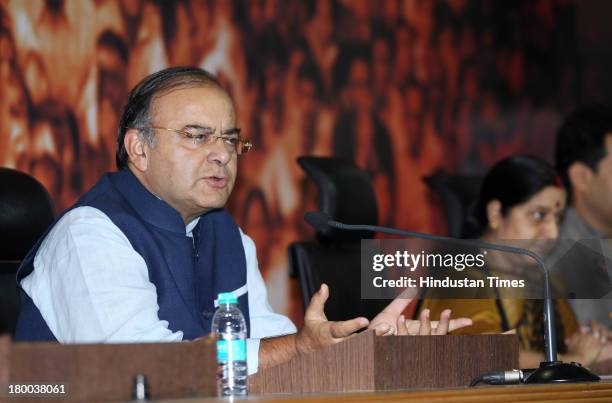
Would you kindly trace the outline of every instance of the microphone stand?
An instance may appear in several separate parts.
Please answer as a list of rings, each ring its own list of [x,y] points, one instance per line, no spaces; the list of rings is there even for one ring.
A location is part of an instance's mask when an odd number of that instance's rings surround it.
[[[522,381],[525,383],[551,383],[574,382],[598,382],[600,378],[578,363],[564,363],[557,358],[555,317],[551,295],[549,273],[545,262],[539,255],[527,249],[514,247],[467,239],[460,239],[444,236],[439,236],[380,226],[346,224],[332,220],[325,212],[308,212],[303,216],[307,223],[320,231],[330,227],[341,230],[356,231],[369,231],[436,241],[443,241],[462,246],[469,246],[477,248],[501,251],[507,253],[526,255],[534,259],[544,276],[544,307],[543,311],[545,330],[545,360],[531,373]]]

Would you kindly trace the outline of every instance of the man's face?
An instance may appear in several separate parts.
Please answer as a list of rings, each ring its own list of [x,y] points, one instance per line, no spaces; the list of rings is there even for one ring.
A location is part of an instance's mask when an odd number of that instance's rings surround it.
[[[237,154],[228,149],[227,145],[219,138],[205,143],[185,137],[175,132],[156,129],[153,147],[145,146],[147,163],[141,179],[149,190],[176,209],[181,215],[186,223],[211,209],[223,207],[232,191],[237,173]],[[214,135],[227,133],[236,128],[235,112],[229,96],[220,89],[212,87],[195,87],[173,90],[154,99],[151,105],[151,126],[188,131],[192,132],[201,128],[207,128],[214,131]]]
[[[604,143],[607,153],[605,157],[599,161],[597,169],[593,173],[590,179],[590,183],[585,195],[585,201],[586,205],[607,228],[612,228],[612,134],[608,134],[605,139]]]

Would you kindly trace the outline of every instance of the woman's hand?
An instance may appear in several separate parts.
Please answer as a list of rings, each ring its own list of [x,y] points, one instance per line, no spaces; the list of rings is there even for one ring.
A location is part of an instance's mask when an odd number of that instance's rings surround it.
[[[585,366],[588,366],[597,361],[606,343],[605,341],[602,341],[599,335],[595,336],[592,332],[579,331],[566,340],[566,342],[568,353],[563,355],[563,361],[571,361],[578,362]]]
[[[581,327],[581,333],[591,333],[595,338],[599,338],[603,342],[607,342],[610,336],[609,331],[606,326],[596,321],[592,321],[589,327]]]

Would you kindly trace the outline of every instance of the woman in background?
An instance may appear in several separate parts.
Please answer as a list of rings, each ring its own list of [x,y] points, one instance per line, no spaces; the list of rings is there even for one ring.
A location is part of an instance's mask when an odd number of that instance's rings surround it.
[[[544,257],[550,252],[559,234],[559,223],[566,204],[566,193],[554,169],[546,162],[536,157],[524,156],[513,156],[500,161],[489,172],[484,179],[480,196],[475,209],[473,220],[482,241],[526,247]],[[421,314],[437,316],[446,308],[452,309],[454,315],[471,318],[474,324],[455,333],[497,333],[516,329],[520,343],[519,361],[521,368],[537,367],[543,359],[544,340],[543,303],[542,299],[425,299],[420,308]],[[588,332],[580,328],[572,310],[565,299],[557,299],[555,305],[559,359],[567,362],[576,361],[588,366],[608,356],[607,335],[603,328],[596,326]],[[492,275],[503,273],[519,272],[517,278],[524,277],[538,270],[532,259],[527,256],[487,251],[486,265]],[[494,290],[498,297],[500,291]]]

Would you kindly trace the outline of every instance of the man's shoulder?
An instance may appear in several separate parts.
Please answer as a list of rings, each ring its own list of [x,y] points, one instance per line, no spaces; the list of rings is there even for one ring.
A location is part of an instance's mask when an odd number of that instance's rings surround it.
[[[93,250],[109,250],[113,248],[130,247],[130,242],[117,226],[101,210],[87,206],[74,208],[62,216],[52,228],[42,242],[34,257],[34,264],[40,266],[42,260],[66,258],[76,253],[77,255],[88,254]]]
[[[86,206],[78,206],[65,213],[58,221],[54,227],[69,227],[73,225],[91,224],[95,225],[96,223],[110,221],[107,215],[99,209],[95,207],[84,205]]]
[[[54,240],[61,240],[65,238],[75,238],[88,237],[93,238],[100,234],[111,232],[117,232],[116,227],[108,216],[103,212],[95,207],[87,206],[80,206],[72,209],[63,215],[52,228],[48,235],[45,244]]]
[[[100,179],[94,186],[81,196],[79,200],[73,205],[73,208],[87,206],[98,208],[100,210],[104,210],[104,207],[110,207],[122,205],[122,200],[111,180],[112,173],[108,173],[103,175]]]
[[[580,215],[577,210],[572,207],[568,207],[564,216],[560,229],[559,238],[576,240],[588,238],[590,239],[597,238],[601,238],[601,235],[597,233],[594,229],[590,228]]]

